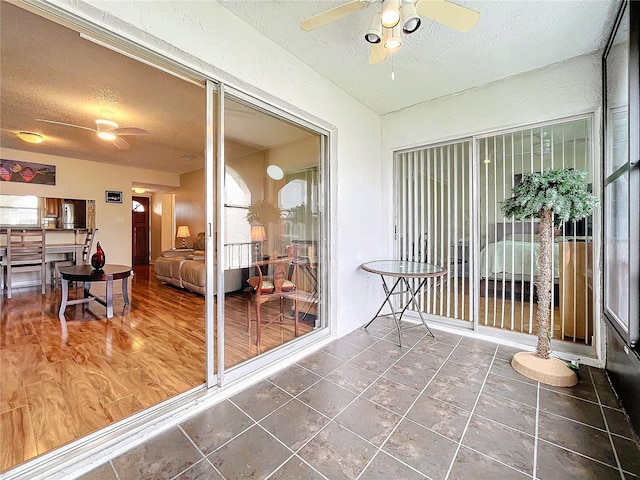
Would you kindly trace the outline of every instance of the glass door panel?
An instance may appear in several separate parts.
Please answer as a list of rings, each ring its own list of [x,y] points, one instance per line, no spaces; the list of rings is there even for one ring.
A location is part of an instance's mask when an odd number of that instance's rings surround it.
[[[228,369],[287,344],[320,328],[320,291],[318,279],[322,266],[318,256],[322,246],[320,214],[320,180],[323,136],[265,109],[228,95],[224,99],[224,187],[222,215],[222,254],[217,257],[221,263],[224,301],[224,368]]]
[[[480,325],[529,334],[537,334],[535,318],[537,296],[535,288],[538,250],[537,220],[515,221],[502,215],[501,206],[504,199],[511,197],[512,188],[521,180],[523,174],[551,169],[568,168],[584,170],[588,173],[589,183],[593,182],[591,135],[591,117],[477,139],[479,168],[480,218],[479,232],[480,254],[478,259],[479,283],[479,319]],[[592,341],[594,312],[593,285],[593,236],[592,217],[581,221],[564,223],[555,233],[553,264],[552,314],[551,319],[552,338],[588,344]]]
[[[419,298],[420,308],[424,313],[466,321],[472,320],[470,273],[471,257],[471,177],[471,141],[426,148],[398,154],[396,161],[397,218],[396,227],[396,246],[400,259],[425,262],[446,267],[449,273],[441,279],[428,279]],[[406,303],[410,299],[402,298],[402,304]],[[415,309],[412,303],[409,309]]]

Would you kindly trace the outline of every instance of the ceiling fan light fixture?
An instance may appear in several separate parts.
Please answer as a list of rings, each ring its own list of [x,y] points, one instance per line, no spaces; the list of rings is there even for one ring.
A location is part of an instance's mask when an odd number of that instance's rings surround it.
[[[118,124],[117,123],[110,120],[102,119],[97,119],[96,122],[97,129],[99,132],[113,130],[118,128]]]
[[[384,43],[384,47],[389,50],[394,50],[400,47],[401,45],[400,27],[397,26],[392,29],[387,29]]]
[[[384,27],[389,28],[393,28],[399,23],[400,19],[399,0],[384,0],[383,4],[383,8],[381,18],[381,22]]]
[[[414,32],[419,28],[421,24],[421,20],[416,11],[415,5],[411,1],[403,3],[400,9],[400,12],[402,20],[402,31],[406,34],[410,34]]]
[[[97,134],[98,137],[104,140],[111,141],[115,140],[117,136],[113,133],[108,131],[98,131]]]
[[[38,133],[25,131],[16,132],[16,136],[22,140],[27,143],[35,144],[39,144],[44,140],[44,136]]]
[[[382,13],[377,13],[372,16],[369,28],[365,36],[366,41],[372,44],[380,43],[381,39],[382,39],[383,29],[381,22]]]

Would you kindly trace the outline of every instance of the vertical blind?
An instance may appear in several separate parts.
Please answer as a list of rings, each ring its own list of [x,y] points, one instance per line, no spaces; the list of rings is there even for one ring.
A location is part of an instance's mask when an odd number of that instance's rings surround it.
[[[399,258],[406,260],[419,261],[440,265],[449,269],[445,277],[428,280],[419,299],[420,308],[426,313],[463,320],[471,320],[469,275],[471,230],[470,226],[471,204],[471,161],[472,145],[471,140],[398,154],[396,162],[397,196],[397,208],[396,239]]]
[[[463,141],[402,152],[396,154],[396,242],[399,258],[447,266],[448,274],[443,280],[429,280],[419,297],[420,308],[425,313],[451,319],[476,321],[481,325],[529,334],[536,334],[536,288],[538,241],[537,220],[517,221],[503,216],[500,209],[503,200],[512,196],[512,189],[526,173],[559,168],[585,169],[589,179],[593,178],[592,153],[592,122],[590,116],[573,120]],[[590,344],[593,330],[593,238],[592,218],[576,222],[566,222],[555,231],[553,263],[552,317],[551,321],[553,338]],[[471,214],[479,211],[477,232],[475,236]],[[476,162],[477,179],[473,178],[472,160]],[[474,281],[477,298],[473,299]]]

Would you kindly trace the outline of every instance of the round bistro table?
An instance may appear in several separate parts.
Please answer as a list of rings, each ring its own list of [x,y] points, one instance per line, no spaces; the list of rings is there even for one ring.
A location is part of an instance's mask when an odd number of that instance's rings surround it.
[[[436,277],[442,277],[447,274],[447,269],[442,266],[420,262],[399,260],[380,260],[364,263],[360,266],[361,270],[380,275],[386,297],[379,309],[372,319],[364,326],[365,330],[375,320],[379,317],[384,305],[388,304],[395,322],[398,333],[399,346],[402,346],[402,330],[420,325],[420,324],[402,327],[402,317],[409,306],[413,303],[418,313],[422,323],[430,335],[434,336],[423,315],[418,302],[415,297],[429,279]],[[393,295],[408,294],[411,300],[398,312],[390,298]],[[384,277],[390,277],[395,279],[391,287],[387,283]],[[417,285],[412,286],[411,279],[418,280]]]

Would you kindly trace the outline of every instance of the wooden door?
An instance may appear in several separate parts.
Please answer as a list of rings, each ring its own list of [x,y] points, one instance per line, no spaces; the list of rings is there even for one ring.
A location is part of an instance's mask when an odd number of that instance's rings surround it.
[[[134,196],[132,210],[132,243],[133,265],[149,265],[149,197],[140,197]]]

